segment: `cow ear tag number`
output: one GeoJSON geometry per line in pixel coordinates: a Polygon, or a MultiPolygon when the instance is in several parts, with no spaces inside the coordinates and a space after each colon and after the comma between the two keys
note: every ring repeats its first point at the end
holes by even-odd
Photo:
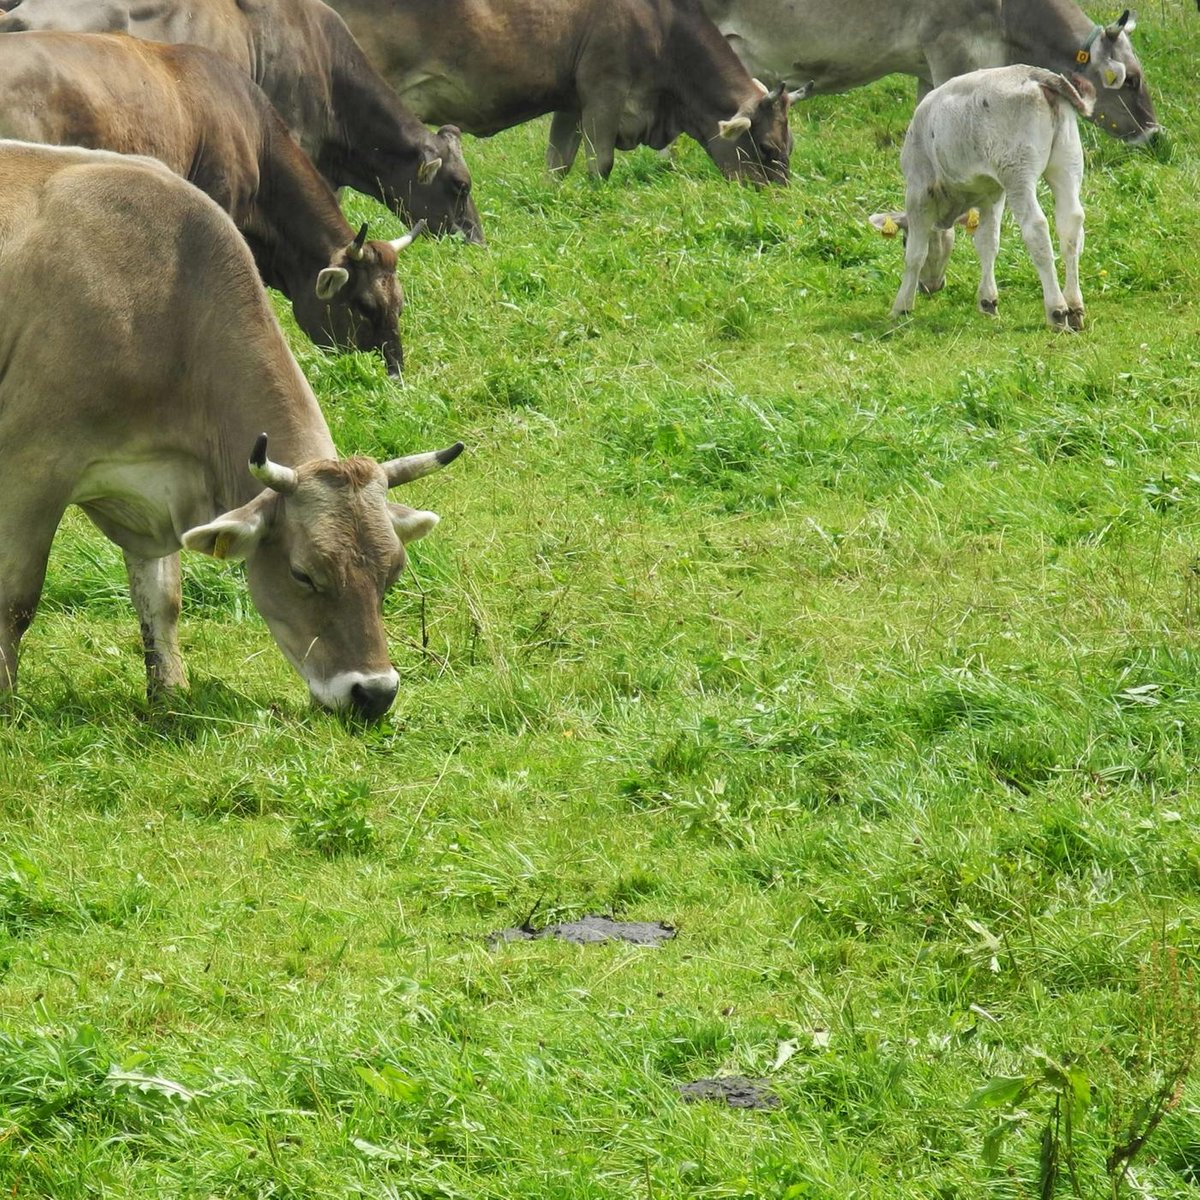
{"type": "Polygon", "coordinates": [[[1090,60],[1091,56],[1089,51],[1085,49],[1081,49],[1076,52],[1075,61],[1081,65],[1087,64],[1090,60]]]}

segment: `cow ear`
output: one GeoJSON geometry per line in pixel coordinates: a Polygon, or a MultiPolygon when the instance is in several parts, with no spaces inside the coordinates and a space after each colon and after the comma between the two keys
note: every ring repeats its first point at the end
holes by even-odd
{"type": "Polygon", "coordinates": [[[907,228],[907,216],[903,213],[876,213],[869,216],[869,222],[882,236],[890,238],[895,236],[900,231],[907,228]]]}
{"type": "Polygon", "coordinates": [[[349,280],[349,272],[345,268],[332,266],[323,269],[318,273],[315,290],[317,297],[322,300],[328,300],[334,297],[346,284],[349,280]]]}
{"type": "Polygon", "coordinates": [[[718,121],[718,132],[720,137],[726,140],[736,140],[751,128],[752,121],[748,116],[738,115],[729,120],[718,121]]]}
{"type": "Polygon", "coordinates": [[[1104,86],[1109,89],[1117,89],[1123,86],[1126,78],[1126,68],[1124,63],[1115,58],[1101,68],[1101,75],[1104,86]]]}
{"type": "Polygon", "coordinates": [[[403,545],[423,538],[435,528],[440,519],[437,514],[430,511],[412,509],[402,504],[390,503],[389,508],[394,530],[403,545]]]}
{"type": "Polygon", "coordinates": [[[242,507],[222,515],[213,521],[186,531],[180,539],[184,548],[206,554],[218,559],[240,561],[249,556],[261,540],[267,528],[266,509],[275,494],[268,491],[242,507]]]}
{"type": "Polygon", "coordinates": [[[426,186],[432,183],[444,163],[441,157],[434,157],[421,163],[417,171],[417,178],[419,183],[426,186]]]}

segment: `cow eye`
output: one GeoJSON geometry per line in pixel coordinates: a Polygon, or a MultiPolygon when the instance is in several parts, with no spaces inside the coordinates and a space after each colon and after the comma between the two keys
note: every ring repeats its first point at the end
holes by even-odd
{"type": "Polygon", "coordinates": [[[311,590],[316,590],[314,582],[310,576],[294,567],[290,571],[292,578],[300,585],[311,590]]]}
{"type": "Polygon", "coordinates": [[[1125,85],[1126,89],[1133,91],[1138,91],[1140,84],[1140,78],[1132,75],[1127,75],[1125,85]]]}

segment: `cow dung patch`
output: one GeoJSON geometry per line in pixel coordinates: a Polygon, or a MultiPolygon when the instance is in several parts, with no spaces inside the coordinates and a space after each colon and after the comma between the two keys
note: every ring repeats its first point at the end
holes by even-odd
{"type": "Polygon", "coordinates": [[[722,1101],[730,1107],[744,1109],[774,1109],[779,1107],[780,1099],[769,1087],[766,1080],[749,1078],[741,1076],[726,1076],[717,1078],[703,1079],[679,1085],[678,1090],[683,1100],[690,1102],[703,1100],[722,1101]]]}
{"type": "Polygon", "coordinates": [[[659,922],[618,921],[606,916],[589,915],[575,921],[556,923],[535,930],[528,922],[521,926],[500,930],[490,935],[489,940],[493,945],[546,938],[553,938],[581,945],[612,941],[622,941],[636,945],[657,946],[676,937],[676,931],[672,926],[659,922]]]}

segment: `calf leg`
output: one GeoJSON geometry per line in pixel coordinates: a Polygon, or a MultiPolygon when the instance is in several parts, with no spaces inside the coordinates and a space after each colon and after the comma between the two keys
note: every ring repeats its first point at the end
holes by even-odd
{"type": "Polygon", "coordinates": [[[1067,303],[1059,286],[1053,249],[1049,233],[1049,225],[1038,203],[1033,182],[1029,181],[1024,185],[1008,192],[1008,200],[1020,228],[1027,248],[1041,281],[1047,322],[1051,328],[1064,331],[1069,329],[1067,303]]]}
{"type": "Polygon", "coordinates": [[[892,317],[899,317],[911,312],[919,283],[920,275],[928,252],[930,228],[928,221],[909,209],[908,214],[909,225],[905,249],[905,264],[901,285],[892,307],[892,317]]]}
{"type": "Polygon", "coordinates": [[[546,159],[548,172],[555,177],[563,177],[569,172],[577,155],[582,139],[579,112],[560,111],[553,114],[546,159]]]}
{"type": "Polygon", "coordinates": [[[155,559],[144,559],[124,550],[125,564],[129,580],[131,597],[140,622],[147,678],[147,690],[151,699],[170,691],[188,686],[178,642],[178,621],[181,605],[180,557],[178,553],[155,559]]]}
{"type": "Polygon", "coordinates": [[[1079,195],[1079,184],[1082,172],[1081,159],[1072,170],[1072,165],[1052,162],[1045,174],[1055,199],[1055,220],[1064,267],[1064,290],[1067,307],[1067,321],[1072,330],[1082,330],[1084,323],[1084,305],[1079,280],[1079,263],[1084,241],[1084,214],[1079,195]]]}
{"type": "Polygon", "coordinates": [[[998,313],[998,291],[994,271],[999,246],[1001,222],[1005,201],[1003,195],[998,201],[990,205],[980,205],[979,225],[974,234],[974,243],[980,262],[981,274],[977,298],[978,307],[981,312],[994,316],[998,313]]]}

